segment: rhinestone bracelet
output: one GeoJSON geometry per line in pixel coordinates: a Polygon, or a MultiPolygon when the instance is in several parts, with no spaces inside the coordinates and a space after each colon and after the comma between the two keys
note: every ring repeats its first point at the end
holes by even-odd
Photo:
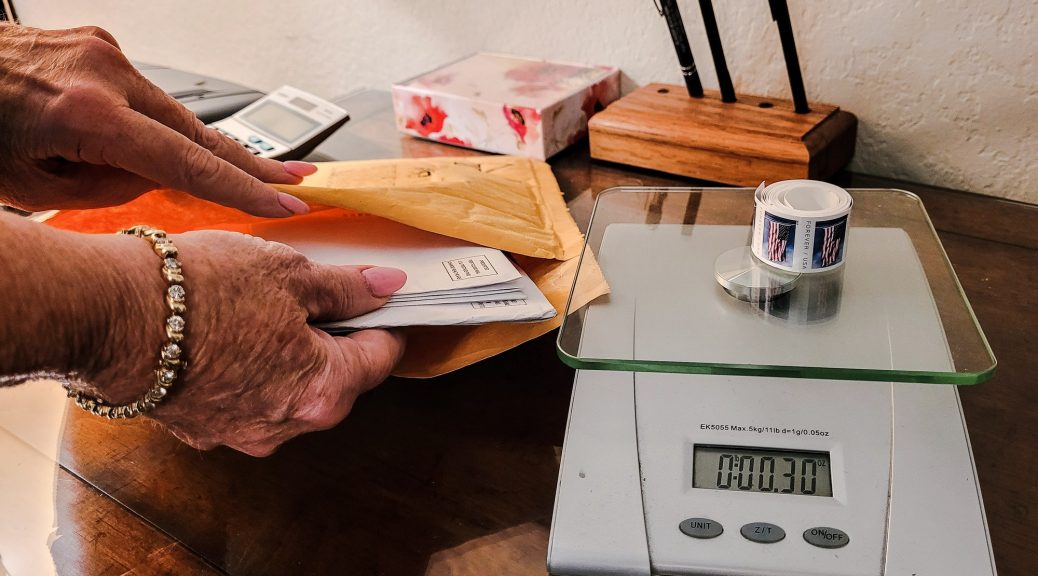
{"type": "Polygon", "coordinates": [[[186,292],[182,284],[184,279],[176,248],[164,231],[145,226],[135,226],[118,233],[135,236],[150,241],[155,252],[162,260],[162,274],[168,284],[165,299],[171,312],[166,321],[165,327],[168,340],[161,348],[159,365],[155,372],[155,383],[136,401],[122,405],[109,405],[101,399],[73,390],[69,382],[63,383],[68,395],[81,408],[96,415],[110,419],[133,418],[154,408],[164,399],[186,365],[182,348],[186,292]]]}

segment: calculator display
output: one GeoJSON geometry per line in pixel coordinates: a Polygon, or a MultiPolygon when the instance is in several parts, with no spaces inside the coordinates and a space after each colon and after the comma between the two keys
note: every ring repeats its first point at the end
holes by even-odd
{"type": "Polygon", "coordinates": [[[258,129],[286,143],[292,143],[319,126],[320,123],[273,101],[268,101],[262,103],[253,109],[242,115],[241,118],[258,129]]]}
{"type": "Polygon", "coordinates": [[[303,110],[308,112],[314,109],[317,105],[303,98],[299,97],[294,97],[288,102],[291,104],[303,110]]]}

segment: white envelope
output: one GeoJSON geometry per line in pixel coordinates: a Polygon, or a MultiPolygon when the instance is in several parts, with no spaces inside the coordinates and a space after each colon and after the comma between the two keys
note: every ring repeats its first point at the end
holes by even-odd
{"type": "Polygon", "coordinates": [[[462,296],[469,297],[469,301],[477,301],[488,300],[490,296],[516,291],[508,282],[485,287],[470,289],[462,289],[450,291],[435,291],[411,294],[399,295],[394,295],[390,297],[389,302],[421,301],[443,297],[458,297],[462,296]]]}
{"type": "Polygon", "coordinates": [[[492,300],[512,300],[525,299],[526,295],[521,291],[516,289],[483,296],[463,295],[452,296],[448,295],[422,299],[398,300],[390,299],[383,307],[409,306],[423,306],[433,304],[441,304],[471,302],[482,302],[492,300]]]}
{"type": "Polygon", "coordinates": [[[344,332],[370,328],[385,328],[416,325],[471,325],[507,321],[539,321],[553,318],[556,314],[556,310],[528,276],[524,274],[513,283],[528,296],[523,300],[495,300],[486,302],[451,304],[429,304],[418,307],[383,307],[363,315],[343,321],[321,324],[316,327],[333,333],[344,332]]]}
{"type": "Polygon", "coordinates": [[[287,244],[315,261],[338,265],[372,265],[394,267],[405,271],[408,277],[406,283],[396,294],[400,295],[486,286],[519,279],[520,272],[501,251],[421,230],[377,217],[360,215],[345,219],[311,218],[305,217],[253,225],[253,233],[265,239],[287,244]]]}

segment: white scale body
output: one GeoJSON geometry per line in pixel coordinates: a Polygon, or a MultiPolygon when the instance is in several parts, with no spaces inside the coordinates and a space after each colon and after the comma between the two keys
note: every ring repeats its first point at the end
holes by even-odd
{"type": "MultiPolygon", "coordinates": [[[[956,386],[943,385],[579,370],[576,376],[560,474],[548,554],[548,571],[559,576],[622,575],[815,575],[982,576],[995,574],[984,510],[956,386]],[[833,496],[693,488],[693,449],[698,445],[828,453],[833,496]],[[840,548],[823,548],[809,543],[803,533],[814,528],[836,528],[849,540],[840,548]],[[703,518],[720,524],[724,532],[713,538],[692,538],[678,528],[688,518],[703,518]],[[754,542],[741,534],[743,525],[764,522],[784,530],[785,537],[773,543],[754,542]]],[[[608,309],[587,311],[580,353],[595,357],[597,343],[625,338],[633,350],[656,350],[663,359],[679,353],[672,346],[718,346],[712,353],[723,356],[724,337],[689,342],[679,326],[692,318],[666,305],[668,298],[652,293],[653,280],[680,257],[713,259],[714,254],[702,249],[705,231],[713,234],[704,245],[745,242],[745,227],[698,227],[693,235],[661,227],[621,225],[607,230],[599,257],[604,267],[630,266],[629,273],[609,276],[612,292],[608,309]],[[632,334],[629,317],[635,306],[638,320],[632,334]],[[649,247],[654,258],[638,257],[649,247]]],[[[892,257],[890,275],[884,279],[859,277],[853,267],[847,270],[839,319],[872,326],[849,354],[874,355],[909,349],[922,368],[949,362],[947,347],[932,304],[895,294],[877,306],[854,308],[863,293],[894,277],[904,286],[926,281],[910,243],[901,230],[853,230],[853,243],[868,242],[875,250],[851,252],[847,258],[892,257]],[[913,342],[880,341],[873,347],[869,337],[887,328],[889,334],[913,332],[913,342]]],[[[747,329],[722,306],[705,305],[694,314],[716,324],[718,331],[747,329]]],[[[810,346],[827,347],[825,327],[796,333],[810,346]]],[[[688,290],[720,290],[709,279],[678,278],[688,290]]],[[[764,333],[755,344],[763,345],[774,336],[764,333]]],[[[762,364],[778,364],[764,352],[762,364]]]]}

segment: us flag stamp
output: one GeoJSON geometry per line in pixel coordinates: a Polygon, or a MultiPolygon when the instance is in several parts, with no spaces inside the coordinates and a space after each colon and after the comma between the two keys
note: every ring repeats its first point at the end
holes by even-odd
{"type": "Polygon", "coordinates": [[[794,251],[796,220],[783,218],[765,211],[764,220],[764,227],[761,250],[761,256],[772,262],[787,265],[792,265],[792,259],[794,251]]]}
{"type": "Polygon", "coordinates": [[[844,256],[847,224],[847,215],[832,220],[816,222],[816,224],[812,254],[812,268],[816,269],[830,267],[842,261],[844,256]]]}

